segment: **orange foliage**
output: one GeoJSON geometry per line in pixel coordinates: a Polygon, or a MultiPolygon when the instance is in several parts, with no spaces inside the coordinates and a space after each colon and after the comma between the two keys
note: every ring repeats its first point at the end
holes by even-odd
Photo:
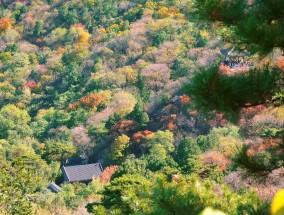
{"type": "Polygon", "coordinates": [[[58,55],[62,55],[66,52],[66,48],[60,47],[59,46],[57,50],[56,51],[57,56],[58,55]]]}
{"type": "Polygon", "coordinates": [[[134,129],[136,124],[135,121],[131,120],[120,120],[122,121],[118,121],[115,125],[112,126],[111,130],[113,134],[115,133],[119,135],[124,134],[134,129]]]}
{"type": "Polygon", "coordinates": [[[219,69],[220,73],[223,74],[230,75],[234,75],[234,72],[229,66],[221,65],[220,64],[219,69]]]}
{"type": "Polygon", "coordinates": [[[281,70],[284,71],[284,59],[281,59],[278,61],[278,65],[281,70]]]}
{"type": "Polygon", "coordinates": [[[70,28],[80,28],[85,29],[85,25],[84,25],[81,23],[78,23],[71,25],[70,28]]]}
{"type": "MultiPolygon", "coordinates": [[[[250,148],[247,152],[247,155],[252,157],[259,153],[263,152],[263,151],[271,149],[271,148],[279,146],[281,143],[282,145],[282,139],[278,138],[275,138],[271,137],[269,138],[263,138],[260,143],[253,143],[250,148]]],[[[280,150],[276,153],[282,153],[284,152],[280,150]]]]}
{"type": "Polygon", "coordinates": [[[168,128],[170,131],[174,131],[177,127],[173,121],[170,121],[168,124],[168,128]]]}
{"type": "Polygon", "coordinates": [[[37,40],[36,38],[36,43],[41,44],[43,43],[43,39],[42,38],[38,38],[37,40]]]}
{"type": "Polygon", "coordinates": [[[182,95],[181,97],[180,95],[180,100],[182,104],[189,104],[191,100],[191,98],[190,97],[186,95],[182,95]]]}
{"type": "Polygon", "coordinates": [[[154,133],[148,130],[143,130],[145,131],[140,131],[134,134],[133,135],[132,137],[133,141],[138,143],[144,138],[154,133]]]}
{"type": "Polygon", "coordinates": [[[116,171],[119,167],[120,166],[115,165],[114,166],[110,166],[106,167],[102,173],[99,177],[100,181],[105,182],[110,182],[110,180],[112,176],[116,171]]]}
{"type": "Polygon", "coordinates": [[[91,93],[86,96],[82,98],[77,102],[72,104],[69,104],[67,109],[74,110],[78,108],[96,109],[99,105],[102,105],[107,103],[107,97],[104,92],[100,93],[91,93]]]}
{"type": "Polygon", "coordinates": [[[40,117],[46,114],[48,110],[44,109],[40,109],[37,114],[37,117],[40,117]]]}
{"type": "Polygon", "coordinates": [[[223,155],[218,153],[214,151],[210,151],[210,152],[203,153],[200,157],[202,163],[206,166],[217,165],[217,166],[221,171],[225,170],[228,164],[229,164],[229,160],[224,156],[223,155]]]}
{"type": "Polygon", "coordinates": [[[13,21],[12,19],[5,17],[1,18],[0,19],[0,32],[12,27],[13,21]]]}

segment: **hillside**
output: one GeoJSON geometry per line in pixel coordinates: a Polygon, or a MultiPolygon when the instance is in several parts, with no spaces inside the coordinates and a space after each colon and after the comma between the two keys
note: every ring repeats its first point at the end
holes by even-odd
{"type": "Polygon", "coordinates": [[[0,208],[1,214],[29,215],[110,214],[187,214],[198,215],[224,214],[237,215],[266,214],[281,215],[281,209],[270,212],[270,205],[275,194],[284,187],[284,54],[284,4],[278,0],[269,1],[171,0],[132,0],[128,1],[116,0],[0,0],[0,208]],[[95,164],[75,170],[72,184],[68,166],[95,164]],[[49,187],[51,182],[58,185],[56,192],[49,187]],[[84,181],[75,177],[91,177],[84,181]],[[90,170],[98,175],[90,175],[90,170]]]}

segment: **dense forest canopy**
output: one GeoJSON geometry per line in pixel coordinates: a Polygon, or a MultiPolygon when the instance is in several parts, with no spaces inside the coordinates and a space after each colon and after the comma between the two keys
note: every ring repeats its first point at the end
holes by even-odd
{"type": "Polygon", "coordinates": [[[284,0],[69,0],[0,0],[0,208],[1,214],[25,215],[36,214],[40,215],[129,214],[221,215],[225,214],[236,215],[283,214],[284,158],[284,0]],[[69,183],[64,172],[66,166],[78,165],[98,163],[103,172],[89,181],[69,183]]]}

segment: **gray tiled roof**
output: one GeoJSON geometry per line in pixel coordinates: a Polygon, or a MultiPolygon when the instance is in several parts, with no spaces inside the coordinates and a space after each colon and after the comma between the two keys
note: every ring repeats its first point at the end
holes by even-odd
{"type": "Polygon", "coordinates": [[[46,187],[54,193],[57,193],[62,191],[61,187],[60,187],[56,184],[53,182],[52,182],[46,187]]]}
{"type": "Polygon", "coordinates": [[[92,164],[81,165],[71,166],[63,166],[62,169],[64,177],[64,180],[69,182],[84,181],[88,181],[93,179],[93,177],[99,177],[103,170],[101,164],[99,163],[94,163],[92,164]]]}

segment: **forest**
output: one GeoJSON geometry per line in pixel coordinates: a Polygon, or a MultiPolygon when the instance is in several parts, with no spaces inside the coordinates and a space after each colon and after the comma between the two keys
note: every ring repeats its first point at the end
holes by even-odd
{"type": "Polygon", "coordinates": [[[0,0],[0,215],[131,215],[284,215],[284,0],[55,0],[0,0]]]}

